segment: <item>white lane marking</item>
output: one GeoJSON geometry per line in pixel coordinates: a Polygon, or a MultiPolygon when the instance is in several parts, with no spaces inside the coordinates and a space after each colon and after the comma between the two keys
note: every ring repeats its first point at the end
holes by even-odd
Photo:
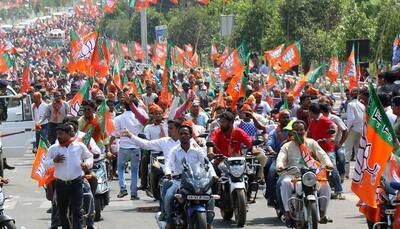
{"type": "Polygon", "coordinates": [[[3,204],[4,209],[6,209],[10,210],[14,209],[17,204],[18,200],[14,199],[6,199],[4,205],[3,204]]]}
{"type": "Polygon", "coordinates": [[[40,204],[39,208],[42,209],[47,209],[51,207],[51,202],[47,200],[48,201],[44,201],[40,204]]]}

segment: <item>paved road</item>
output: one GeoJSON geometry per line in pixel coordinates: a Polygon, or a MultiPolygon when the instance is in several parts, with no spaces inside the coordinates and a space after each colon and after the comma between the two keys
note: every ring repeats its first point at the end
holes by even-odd
{"type": "MultiPolygon", "coordinates": [[[[6,170],[6,176],[11,180],[11,184],[4,187],[4,192],[10,198],[6,201],[5,212],[16,219],[17,227],[23,229],[40,229],[49,227],[50,214],[46,214],[46,210],[50,207],[50,202],[45,199],[44,190],[38,187],[35,181],[30,178],[31,169],[33,158],[32,154],[27,153],[23,158],[13,159],[9,159],[10,163],[16,165],[16,169],[12,171],[6,170]]],[[[127,197],[121,200],[116,198],[118,191],[118,186],[117,181],[113,181],[111,199],[110,205],[106,207],[103,213],[103,220],[95,225],[100,229],[147,228],[157,228],[154,217],[155,213],[143,211],[143,209],[152,206],[157,206],[157,203],[149,198],[142,192],[140,194],[141,200],[137,201],[131,201],[127,197]]],[[[327,225],[322,225],[321,228],[334,229],[342,229],[349,228],[356,229],[367,228],[364,220],[355,206],[357,199],[352,193],[346,193],[347,200],[343,201],[333,200],[329,208],[329,216],[334,219],[334,223],[327,225]]],[[[276,217],[273,209],[266,207],[266,201],[260,196],[255,204],[250,205],[246,224],[245,228],[286,228],[276,217]]],[[[216,208],[217,212],[214,228],[234,228],[233,222],[222,221],[218,208],[216,208]]],[[[345,191],[349,192],[349,182],[346,182],[345,191]]]]}

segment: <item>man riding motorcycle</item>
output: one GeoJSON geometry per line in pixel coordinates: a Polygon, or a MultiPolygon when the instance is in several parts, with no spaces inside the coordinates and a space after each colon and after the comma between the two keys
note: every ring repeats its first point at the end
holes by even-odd
{"type": "MultiPolygon", "coordinates": [[[[235,118],[234,114],[228,111],[226,111],[219,116],[220,127],[213,132],[210,137],[211,141],[214,142],[214,149],[218,154],[222,154],[227,157],[231,157],[235,155],[241,155],[240,149],[242,144],[246,146],[250,150],[252,146],[252,140],[250,136],[246,132],[239,128],[234,128],[233,126],[235,118]]],[[[215,165],[216,172],[219,176],[220,171],[216,167],[222,161],[218,161],[215,165]]],[[[215,156],[214,152],[209,152],[208,155],[209,158],[214,158],[215,156]]]]}
{"type": "MultiPolygon", "coordinates": [[[[166,215],[167,223],[166,229],[172,228],[172,218],[171,216],[173,199],[175,194],[179,188],[180,184],[180,176],[183,170],[183,161],[186,160],[189,164],[198,163],[204,164],[205,153],[202,148],[199,147],[191,142],[192,134],[192,129],[190,126],[182,125],[179,129],[179,133],[180,145],[174,148],[169,156],[166,166],[166,175],[168,179],[173,179],[173,183],[168,189],[164,198],[164,203],[166,215]]],[[[212,218],[214,218],[207,213],[207,228],[211,228],[212,218]]],[[[208,211],[213,211],[214,205],[214,201],[210,200],[208,204],[208,211]]],[[[216,181],[218,179],[212,166],[209,171],[216,181]]]]}
{"type": "MultiPolygon", "coordinates": [[[[319,145],[315,140],[306,137],[306,123],[300,120],[293,122],[292,131],[297,134],[310,152],[312,158],[314,158],[321,163],[321,167],[330,170],[334,167],[328,155],[319,145]]],[[[277,158],[276,165],[278,173],[283,171],[286,168],[294,166],[301,168],[305,166],[301,163],[304,159],[298,142],[294,139],[293,139],[282,146],[277,158]]],[[[288,201],[294,190],[294,185],[292,181],[294,175],[282,174],[278,181],[277,190],[280,190],[280,194],[282,199],[282,203],[285,211],[286,220],[286,224],[290,229],[293,225],[289,211],[288,201]]],[[[331,189],[328,182],[320,182],[318,190],[319,196],[326,196],[326,202],[320,200],[320,212],[321,218],[320,223],[327,223],[328,221],[326,216],[327,206],[328,206],[331,194],[331,189]]]]}

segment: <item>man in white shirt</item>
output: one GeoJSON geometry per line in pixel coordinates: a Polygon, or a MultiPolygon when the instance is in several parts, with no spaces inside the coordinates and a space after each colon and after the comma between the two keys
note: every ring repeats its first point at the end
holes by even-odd
{"type": "Polygon", "coordinates": [[[131,162],[131,183],[130,188],[131,196],[131,200],[138,200],[137,189],[138,173],[140,161],[140,150],[138,146],[129,137],[129,133],[136,135],[142,133],[143,127],[140,123],[136,118],[129,105],[124,101],[121,102],[125,107],[126,110],[120,115],[115,118],[115,130],[111,138],[110,142],[112,143],[116,137],[120,137],[120,141],[119,143],[120,147],[117,158],[117,165],[119,184],[120,188],[120,192],[117,197],[122,198],[127,195],[128,195],[126,186],[125,175],[125,163],[129,161],[131,162]]]}
{"type": "MultiPolygon", "coordinates": [[[[183,124],[179,129],[179,135],[180,145],[176,146],[172,151],[169,157],[168,161],[166,165],[166,169],[165,173],[167,178],[173,179],[173,182],[166,192],[164,200],[164,204],[166,216],[167,224],[166,229],[172,228],[172,220],[171,216],[173,199],[175,194],[180,186],[180,176],[183,170],[183,161],[185,160],[188,164],[192,164],[199,163],[204,164],[206,156],[206,152],[201,148],[196,145],[191,141],[192,135],[192,128],[183,124]]],[[[216,174],[212,166],[210,166],[209,171],[212,176],[216,178],[216,174]]],[[[207,214],[208,222],[208,228],[211,228],[211,223],[208,215],[207,214]]],[[[209,204],[209,210],[213,210],[213,204],[209,204]]]]}
{"type": "Polygon", "coordinates": [[[82,177],[83,173],[83,169],[90,169],[93,164],[93,156],[84,144],[77,141],[75,141],[75,133],[72,126],[63,122],[57,126],[56,130],[58,142],[50,147],[48,151],[48,155],[45,160],[44,164],[46,168],[54,167],[55,170],[54,175],[56,177],[55,188],[57,195],[57,205],[62,228],[70,228],[70,224],[67,215],[68,208],[71,207],[73,218],[73,228],[80,229],[82,228],[83,215],[81,210],[83,195],[83,188],[82,190],[83,181],[82,177]]]}
{"type": "Polygon", "coordinates": [[[48,120],[44,120],[41,124],[39,124],[43,117],[47,109],[48,104],[43,101],[42,98],[42,94],[39,92],[35,92],[32,97],[33,101],[32,107],[33,117],[35,122],[36,140],[34,147],[34,149],[35,153],[41,136],[43,139],[47,139],[48,125],[48,120]]]}
{"type": "Polygon", "coordinates": [[[262,96],[261,92],[254,92],[253,95],[256,101],[255,100],[255,104],[253,108],[254,112],[259,113],[257,114],[267,115],[271,112],[271,108],[269,104],[265,101],[262,100],[262,96]]]}
{"type": "Polygon", "coordinates": [[[156,93],[153,93],[153,91],[151,85],[146,85],[146,93],[141,96],[144,104],[146,105],[146,108],[151,102],[152,104],[157,97],[158,97],[156,93]]]}
{"type": "Polygon", "coordinates": [[[353,88],[351,94],[352,100],[348,103],[347,108],[346,117],[347,115],[347,126],[349,130],[347,138],[345,142],[346,159],[345,176],[347,178],[349,178],[350,162],[351,156],[353,151],[357,152],[359,145],[363,129],[365,109],[365,107],[358,99],[358,95],[359,91],[358,88],[353,88]]]}

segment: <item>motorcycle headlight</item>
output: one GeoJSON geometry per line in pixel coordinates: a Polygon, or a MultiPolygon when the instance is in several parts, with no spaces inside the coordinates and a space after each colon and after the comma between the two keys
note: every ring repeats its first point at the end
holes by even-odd
{"type": "Polygon", "coordinates": [[[302,177],[302,183],[306,186],[311,187],[315,185],[317,180],[316,175],[312,172],[306,172],[302,177]]]}
{"type": "Polygon", "coordinates": [[[234,165],[236,166],[231,166],[230,168],[230,172],[232,175],[233,176],[237,178],[241,177],[244,172],[245,166],[243,165],[234,165]]]}

